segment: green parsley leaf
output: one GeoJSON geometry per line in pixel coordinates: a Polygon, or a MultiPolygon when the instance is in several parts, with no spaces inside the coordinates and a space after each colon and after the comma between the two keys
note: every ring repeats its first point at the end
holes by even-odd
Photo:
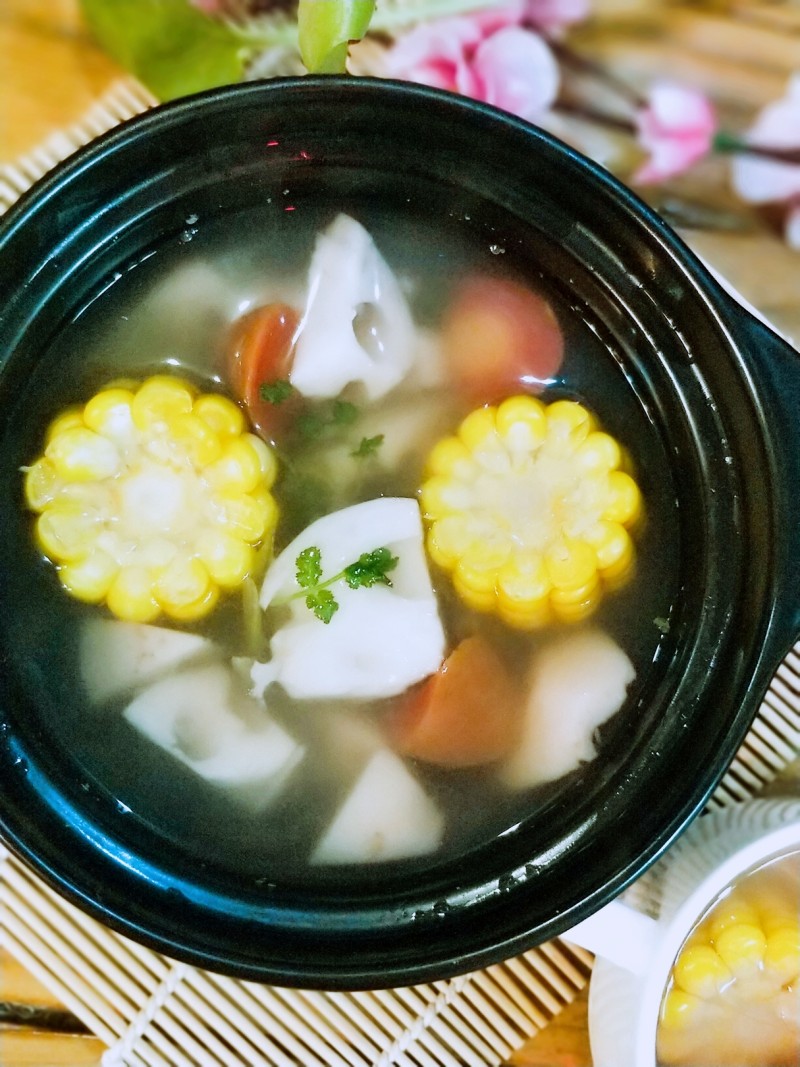
{"type": "Polygon", "coordinates": [[[382,547],[360,556],[358,560],[344,569],[344,576],[347,583],[351,588],[369,588],[376,584],[393,585],[387,573],[394,569],[400,560],[397,556],[393,556],[388,548],[382,547]]]}
{"type": "Polygon", "coordinates": [[[360,413],[358,407],[349,401],[335,400],[332,407],[331,420],[334,426],[344,426],[351,425],[358,417],[360,413]]]}
{"type": "Polygon", "coordinates": [[[312,440],[321,436],[325,430],[330,424],[328,420],[320,414],[316,412],[307,412],[300,415],[297,419],[295,424],[297,430],[301,436],[309,440],[312,440]]]}
{"type": "Polygon", "coordinates": [[[364,458],[374,456],[384,441],[384,434],[379,434],[372,437],[362,437],[361,441],[356,449],[351,452],[351,456],[358,458],[364,458]]]}
{"type": "Polygon", "coordinates": [[[295,420],[295,426],[298,433],[307,440],[313,440],[334,429],[351,425],[360,417],[360,410],[358,406],[348,401],[336,400],[327,408],[310,410],[303,413],[295,420]]]}
{"type": "Polygon", "coordinates": [[[276,405],[281,404],[294,394],[294,388],[288,380],[279,379],[269,383],[265,382],[260,385],[259,392],[260,398],[266,402],[276,405]]]}
{"type": "Polygon", "coordinates": [[[313,545],[300,552],[296,559],[296,580],[301,589],[282,598],[276,598],[273,602],[276,606],[288,603],[302,596],[307,606],[319,620],[327,624],[340,606],[329,587],[343,579],[351,589],[369,588],[377,584],[393,585],[387,574],[397,566],[399,558],[392,555],[388,548],[382,547],[361,555],[356,561],[326,580],[322,580],[321,550],[313,545]]]}
{"type": "Polygon", "coordinates": [[[296,579],[299,586],[304,589],[318,586],[322,577],[321,556],[320,548],[315,547],[309,547],[300,552],[296,560],[296,579]]]}
{"type": "Polygon", "coordinates": [[[338,603],[329,589],[321,588],[316,592],[305,597],[305,602],[307,606],[314,614],[319,619],[324,623],[328,624],[339,607],[338,603]]]}

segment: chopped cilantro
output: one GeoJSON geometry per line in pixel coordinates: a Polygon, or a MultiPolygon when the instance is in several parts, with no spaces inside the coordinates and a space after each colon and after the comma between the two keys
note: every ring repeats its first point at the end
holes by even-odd
{"type": "Polygon", "coordinates": [[[318,412],[306,412],[299,416],[296,422],[296,426],[301,436],[309,440],[315,439],[321,436],[331,422],[318,412]]]}
{"type": "Polygon", "coordinates": [[[318,585],[322,577],[321,558],[320,548],[310,547],[300,552],[296,561],[296,579],[299,586],[304,589],[318,585]]]}
{"type": "Polygon", "coordinates": [[[397,566],[400,558],[392,555],[388,547],[381,547],[361,555],[357,560],[326,580],[322,580],[321,550],[317,547],[312,546],[300,552],[296,560],[296,580],[300,590],[274,602],[279,604],[303,597],[308,608],[325,624],[330,622],[339,605],[329,587],[343,579],[351,589],[369,588],[377,584],[393,585],[387,574],[397,566]]]}
{"type": "Polygon", "coordinates": [[[331,591],[325,588],[321,588],[315,593],[310,594],[306,596],[305,601],[308,608],[313,611],[316,617],[326,624],[329,624],[334,614],[338,609],[339,605],[331,591]]]}
{"type": "Polygon", "coordinates": [[[300,415],[296,421],[296,428],[300,435],[307,440],[312,440],[320,437],[328,431],[352,425],[360,417],[360,410],[358,406],[348,401],[340,400],[335,400],[329,406],[313,409],[300,415]]]}
{"type": "Polygon", "coordinates": [[[352,457],[362,458],[374,456],[384,441],[384,434],[379,434],[372,437],[362,437],[358,447],[351,452],[352,457]]]}
{"type": "Polygon", "coordinates": [[[362,587],[368,588],[376,584],[392,585],[391,581],[388,576],[388,572],[396,567],[399,561],[398,557],[392,555],[389,549],[384,546],[371,552],[362,554],[357,561],[345,568],[343,574],[348,585],[354,589],[362,587]]]}
{"type": "Polygon", "coordinates": [[[331,420],[332,424],[338,426],[345,426],[350,425],[355,422],[359,415],[359,408],[354,404],[348,401],[337,400],[332,404],[331,420]]]}
{"type": "Polygon", "coordinates": [[[260,399],[275,405],[279,405],[288,399],[294,392],[294,388],[288,380],[283,379],[279,379],[272,382],[266,382],[261,384],[259,391],[260,399]]]}

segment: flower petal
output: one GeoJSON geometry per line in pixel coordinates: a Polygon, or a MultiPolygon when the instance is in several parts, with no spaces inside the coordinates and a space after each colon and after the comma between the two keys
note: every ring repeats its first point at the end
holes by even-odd
{"type": "Polygon", "coordinates": [[[525,15],[526,21],[545,31],[555,31],[573,23],[583,20],[588,15],[591,5],[589,0],[527,0],[525,15]]]}
{"type": "Polygon", "coordinates": [[[479,99],[529,120],[540,116],[551,107],[557,95],[559,84],[559,68],[551,50],[542,38],[532,32],[516,27],[510,27],[499,31],[480,44],[475,53],[473,66],[478,82],[478,94],[479,99]]]}
{"type": "MultiPolygon", "coordinates": [[[[734,190],[745,202],[756,203],[779,202],[800,196],[800,165],[780,162],[743,154],[735,157],[732,162],[731,177],[734,190]]],[[[800,75],[795,75],[790,81],[784,97],[768,105],[762,110],[746,138],[749,143],[765,147],[786,148],[800,148],[800,75]]]]}
{"type": "Polygon", "coordinates": [[[682,173],[710,150],[716,127],[716,116],[710,103],[702,93],[687,87],[660,81],[651,87],[649,104],[636,115],[637,134],[641,147],[650,154],[650,158],[634,175],[632,180],[641,184],[657,182],[682,173]]]}

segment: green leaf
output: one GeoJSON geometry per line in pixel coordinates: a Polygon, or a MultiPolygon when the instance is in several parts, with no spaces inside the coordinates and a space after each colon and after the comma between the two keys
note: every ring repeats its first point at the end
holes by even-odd
{"type": "Polygon", "coordinates": [[[399,557],[393,556],[387,547],[381,547],[370,552],[362,554],[358,560],[344,569],[344,576],[347,583],[352,589],[363,588],[370,588],[376,584],[393,585],[387,573],[394,569],[399,561],[399,557]]]}
{"type": "Polygon", "coordinates": [[[330,425],[330,421],[320,413],[312,411],[301,414],[296,421],[296,427],[300,435],[307,440],[313,440],[321,436],[326,429],[330,425]]]}
{"type": "Polygon", "coordinates": [[[319,547],[309,547],[300,552],[296,560],[296,578],[298,585],[305,589],[319,585],[322,576],[321,553],[319,547]]]}
{"type": "Polygon", "coordinates": [[[329,589],[321,589],[316,592],[306,597],[305,603],[309,609],[313,612],[316,617],[326,624],[330,623],[333,616],[340,606],[329,589]]]}
{"type": "Polygon", "coordinates": [[[366,34],[375,6],[375,0],[299,0],[298,13],[298,27],[300,50],[303,62],[310,73],[345,73],[348,43],[359,40],[366,34]]]}
{"type": "Polygon", "coordinates": [[[359,417],[360,411],[357,405],[347,401],[335,400],[332,407],[331,419],[332,425],[343,426],[351,425],[359,417]]]}
{"type": "Polygon", "coordinates": [[[190,5],[188,0],[80,0],[85,22],[102,47],[143,82],[162,101],[205,89],[241,80],[247,60],[254,51],[229,24],[205,15],[190,5]]]}
{"type": "Polygon", "coordinates": [[[270,383],[262,383],[260,387],[259,392],[261,399],[274,405],[279,405],[292,396],[295,390],[291,383],[287,380],[282,380],[278,379],[270,383]]]}
{"type": "Polygon", "coordinates": [[[361,555],[356,561],[324,581],[322,579],[321,550],[314,545],[300,552],[296,559],[296,580],[300,590],[282,598],[273,599],[273,605],[286,604],[299,597],[303,597],[306,605],[323,623],[329,623],[339,605],[329,587],[344,579],[351,589],[369,588],[377,584],[393,585],[387,574],[397,566],[399,558],[392,555],[388,548],[382,547],[361,555]]]}
{"type": "Polygon", "coordinates": [[[351,452],[351,456],[358,458],[367,458],[375,455],[385,439],[383,434],[379,434],[372,437],[363,437],[360,442],[357,448],[351,452]]]}

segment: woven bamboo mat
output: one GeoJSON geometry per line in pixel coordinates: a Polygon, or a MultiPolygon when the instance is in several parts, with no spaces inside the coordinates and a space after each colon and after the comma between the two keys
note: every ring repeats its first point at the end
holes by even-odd
{"type": "MultiPolygon", "coordinates": [[[[235,980],[174,962],[110,931],[53,893],[25,864],[0,847],[0,940],[5,948],[88,1026],[108,1046],[101,1067],[456,1067],[496,1067],[569,1004],[590,979],[592,956],[559,938],[500,964],[445,981],[376,992],[297,991],[235,980]]],[[[723,807],[757,794],[800,755],[800,643],[779,668],[754,725],[708,806],[723,807]]],[[[5,209],[46,171],[101,133],[153,105],[154,100],[139,84],[127,79],[112,86],[79,123],[55,135],[25,157],[0,166],[0,211],[5,209]]],[[[626,898],[652,912],[656,907],[657,866],[626,892],[626,898]]]]}

